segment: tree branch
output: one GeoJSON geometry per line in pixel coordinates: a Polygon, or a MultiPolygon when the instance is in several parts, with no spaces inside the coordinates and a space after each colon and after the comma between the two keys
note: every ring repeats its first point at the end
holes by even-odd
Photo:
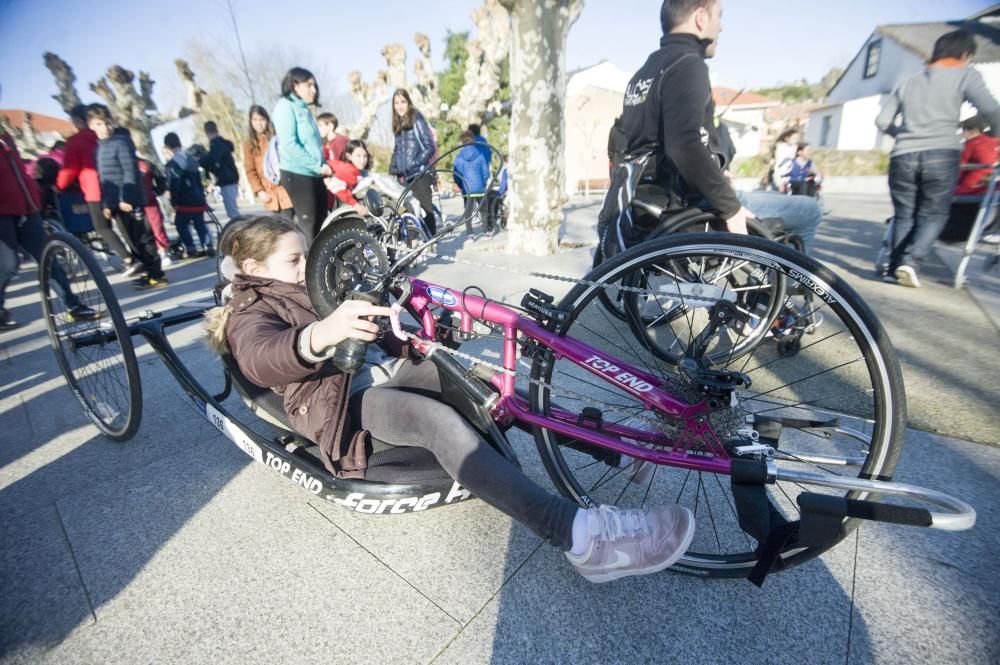
{"type": "Polygon", "coordinates": [[[51,97],[56,100],[67,114],[76,106],[82,103],[75,86],[76,77],[71,67],[57,55],[47,51],[43,56],[45,65],[52,73],[59,89],[59,94],[51,97]]]}

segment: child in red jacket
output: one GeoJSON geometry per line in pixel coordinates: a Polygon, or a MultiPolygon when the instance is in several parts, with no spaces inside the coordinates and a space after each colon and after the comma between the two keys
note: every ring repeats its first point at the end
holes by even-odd
{"type": "Polygon", "coordinates": [[[961,170],[958,182],[954,194],[959,195],[982,194],[987,190],[992,168],[966,169],[966,165],[978,164],[983,165],[992,165],[998,162],[998,148],[1000,140],[984,133],[985,127],[983,122],[978,116],[974,116],[961,122],[962,131],[965,141],[960,160],[961,170]]]}
{"type": "Polygon", "coordinates": [[[362,216],[367,214],[367,208],[354,197],[352,191],[357,185],[359,180],[366,175],[370,166],[371,158],[366,145],[363,140],[350,140],[347,145],[344,152],[344,161],[331,159],[327,162],[333,173],[333,180],[344,182],[345,187],[341,188],[339,183],[328,183],[328,187],[341,202],[353,206],[362,216]]]}

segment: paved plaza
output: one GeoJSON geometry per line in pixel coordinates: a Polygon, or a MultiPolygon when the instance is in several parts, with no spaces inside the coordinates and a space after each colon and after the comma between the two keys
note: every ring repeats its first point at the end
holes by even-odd
{"type": "MultiPolygon", "coordinates": [[[[925,287],[911,291],[875,280],[871,267],[891,205],[885,197],[830,197],[815,255],[847,279],[875,309],[899,354],[907,387],[911,431],[895,478],[955,494],[977,507],[978,524],[960,534],[867,523],[824,556],[770,578],[761,590],[742,580],[713,581],[667,573],[592,586],[531,532],[480,501],[401,516],[362,516],[325,502],[252,460],[218,433],[194,408],[146,343],[137,341],[145,409],[139,434],[128,443],[111,442],[90,425],[64,383],[43,327],[33,265],[26,265],[8,290],[9,306],[23,327],[0,337],[0,663],[498,663],[878,663],[1000,663],[1000,491],[1000,423],[996,383],[1000,372],[1000,285],[974,265],[971,289],[951,289],[956,250],[943,247],[922,275],[925,287]]],[[[209,294],[215,265],[205,260],[169,268],[170,289],[137,294],[115,279],[125,313],[165,309],[209,294]]],[[[543,272],[582,277],[590,265],[598,200],[571,200],[561,253],[543,261],[543,272]]],[[[456,286],[477,283],[492,297],[515,302],[531,286],[559,295],[566,286],[442,262],[423,267],[423,277],[456,286]]],[[[201,342],[198,324],[173,331],[171,340],[186,365],[210,391],[223,388],[221,364],[201,342]]],[[[503,236],[465,247],[456,239],[443,244],[441,253],[521,270],[540,269],[538,260],[496,252],[503,236]]],[[[512,431],[512,442],[529,476],[552,488],[529,436],[512,431]]],[[[252,420],[236,396],[225,402],[237,417],[252,420]]]]}

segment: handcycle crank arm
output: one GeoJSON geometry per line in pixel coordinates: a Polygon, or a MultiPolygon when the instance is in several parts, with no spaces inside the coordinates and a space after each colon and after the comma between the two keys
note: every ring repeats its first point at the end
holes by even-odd
{"type": "Polygon", "coordinates": [[[850,517],[918,526],[924,526],[951,531],[969,530],[976,522],[976,513],[972,506],[961,500],[941,492],[908,484],[848,477],[779,468],[776,472],[776,480],[848,490],[855,490],[880,494],[903,496],[942,508],[947,512],[936,512],[923,508],[883,503],[869,500],[851,499],[811,493],[804,493],[797,498],[802,509],[836,517],[850,517]]]}

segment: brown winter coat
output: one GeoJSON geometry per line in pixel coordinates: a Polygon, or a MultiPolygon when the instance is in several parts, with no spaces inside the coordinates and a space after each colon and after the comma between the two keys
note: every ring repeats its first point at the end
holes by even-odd
{"type": "Polygon", "coordinates": [[[347,412],[351,376],[340,372],[328,361],[321,364],[309,364],[297,354],[299,333],[318,318],[309,300],[305,287],[280,281],[237,274],[233,282],[232,313],[226,325],[226,337],[233,357],[246,377],[259,386],[270,388],[283,397],[284,410],[294,430],[318,444],[326,467],[338,478],[364,478],[367,463],[365,446],[367,431],[351,431],[347,412]]]}
{"type": "Polygon", "coordinates": [[[265,206],[268,211],[274,212],[293,208],[290,197],[284,187],[275,184],[268,180],[264,173],[263,163],[269,137],[259,134],[257,147],[248,138],[244,143],[243,150],[245,171],[251,188],[255,195],[262,191],[266,192],[270,198],[265,206]]]}

